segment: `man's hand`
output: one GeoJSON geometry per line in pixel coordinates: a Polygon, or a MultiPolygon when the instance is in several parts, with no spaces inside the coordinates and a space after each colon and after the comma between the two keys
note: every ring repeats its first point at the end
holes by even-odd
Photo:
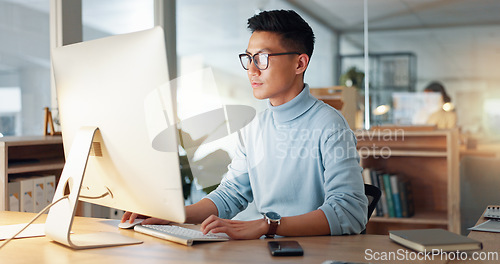
{"type": "Polygon", "coordinates": [[[205,235],[209,232],[216,233],[225,233],[233,239],[258,239],[263,235],[267,233],[269,226],[266,221],[262,219],[250,221],[242,221],[223,219],[218,217],[214,215],[210,215],[206,220],[202,222],[201,226],[201,230],[205,235]]]}
{"type": "Polygon", "coordinates": [[[121,220],[122,223],[126,222],[128,219],[130,223],[133,223],[136,218],[141,218],[146,219],[140,224],[143,225],[165,225],[171,223],[170,221],[160,219],[156,218],[149,218],[146,216],[135,213],[130,212],[126,211],[121,220]]]}

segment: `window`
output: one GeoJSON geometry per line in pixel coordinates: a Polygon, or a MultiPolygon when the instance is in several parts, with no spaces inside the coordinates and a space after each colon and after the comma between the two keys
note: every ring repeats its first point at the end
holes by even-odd
{"type": "Polygon", "coordinates": [[[0,47],[0,136],[39,135],[43,133],[43,108],[50,105],[50,80],[49,39],[49,0],[0,0],[0,34],[1,38],[0,47]]]}
{"type": "Polygon", "coordinates": [[[83,40],[85,41],[113,35],[128,33],[148,29],[154,27],[154,0],[108,0],[104,1],[100,0],[82,0],[82,12],[83,34],[83,40]]]}

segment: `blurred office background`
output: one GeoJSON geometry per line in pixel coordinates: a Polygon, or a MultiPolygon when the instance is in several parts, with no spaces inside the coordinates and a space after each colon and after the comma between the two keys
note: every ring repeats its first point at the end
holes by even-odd
{"type": "MultiPolygon", "coordinates": [[[[421,92],[431,81],[439,81],[444,85],[455,107],[458,127],[462,133],[485,144],[495,143],[500,140],[500,51],[500,2],[495,0],[370,0],[367,5],[370,90],[370,105],[365,107],[363,99],[354,101],[359,111],[368,110],[371,126],[397,123],[394,113],[394,94],[421,92]],[[388,106],[382,113],[375,110],[382,105],[388,106]]],[[[356,77],[349,77],[349,71],[365,76],[364,37],[364,0],[313,0],[309,1],[287,0],[168,0],[175,9],[175,31],[167,32],[167,37],[176,37],[176,62],[168,66],[176,69],[174,78],[209,68],[216,83],[216,96],[222,104],[240,104],[252,106],[258,111],[266,108],[265,102],[254,100],[245,72],[240,65],[237,55],[246,49],[250,33],[246,27],[247,19],[262,10],[281,9],[294,9],[308,21],[316,35],[315,51],[304,80],[313,88],[352,85],[356,77]]],[[[51,89],[50,52],[50,0],[0,0],[0,136],[41,135],[43,128],[43,106],[53,107],[57,119],[57,100],[51,89]]],[[[154,26],[155,0],[81,0],[81,6],[74,12],[81,12],[83,41],[150,28],[154,26]]],[[[179,96],[178,112],[181,119],[196,115],[193,111],[205,100],[188,91],[177,91],[179,96]]],[[[202,153],[192,159],[200,160],[219,149],[226,151],[219,165],[226,166],[230,160],[233,140],[229,137],[199,149],[202,153]]],[[[364,98],[364,84],[362,80],[354,83],[359,98],[364,98]]],[[[72,2],[80,6],[79,0],[72,2]]],[[[224,175],[216,175],[219,179],[224,175]]]]}
{"type": "MultiPolygon", "coordinates": [[[[498,69],[500,58],[500,31],[499,2],[493,0],[467,1],[441,0],[368,0],[368,39],[371,74],[372,125],[394,122],[391,110],[381,118],[372,113],[381,104],[392,104],[392,92],[421,91],[432,81],[439,81],[444,84],[455,106],[461,131],[469,133],[483,133],[493,138],[500,128],[497,106],[500,99],[498,69]]],[[[265,0],[243,1],[219,0],[210,1],[185,0],[175,2],[177,65],[169,65],[176,68],[178,76],[209,67],[213,72],[219,88],[219,94],[225,102],[240,103],[263,109],[264,103],[253,100],[245,72],[240,67],[237,54],[245,50],[250,33],[246,28],[246,19],[261,10],[280,9],[294,9],[310,23],[317,37],[316,48],[305,80],[314,88],[342,85],[342,75],[354,67],[364,74],[363,41],[363,0],[318,0],[305,2],[290,0],[265,0]]],[[[3,135],[24,135],[39,134],[43,127],[42,108],[48,106],[57,107],[50,92],[49,0],[0,0],[0,129],[3,135]]],[[[154,0],[82,0],[83,41],[150,28],[154,25],[154,0]]]]}

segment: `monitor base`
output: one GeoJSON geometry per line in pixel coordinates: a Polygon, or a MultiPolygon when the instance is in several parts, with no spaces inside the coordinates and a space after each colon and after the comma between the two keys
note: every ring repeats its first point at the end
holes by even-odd
{"type": "Polygon", "coordinates": [[[143,243],[141,241],[115,233],[108,233],[104,232],[85,234],[71,234],[71,230],[78,200],[89,155],[91,150],[94,137],[100,130],[96,127],[82,127],[77,133],[64,167],[58,184],[55,193],[53,201],[56,201],[67,195],[67,198],[60,201],[51,208],[48,214],[45,226],[45,230],[46,236],[57,242],[74,249],[84,249],[135,244],[143,243]]]}

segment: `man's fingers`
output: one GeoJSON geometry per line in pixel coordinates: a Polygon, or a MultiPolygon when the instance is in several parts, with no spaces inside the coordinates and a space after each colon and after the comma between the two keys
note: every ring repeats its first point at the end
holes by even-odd
{"type": "Polygon", "coordinates": [[[132,213],[130,217],[130,218],[129,222],[132,223],[134,222],[138,215],[139,214],[133,213],[132,213]]]}
{"type": "Polygon", "coordinates": [[[122,215],[121,223],[124,223],[125,222],[129,219],[132,214],[132,212],[127,212],[129,211],[125,212],[123,216],[122,215]]]}
{"type": "Polygon", "coordinates": [[[231,237],[232,236],[228,233],[230,233],[230,229],[228,227],[225,226],[221,227],[217,227],[211,230],[210,229],[211,233],[225,233],[229,236],[231,237]]]}
{"type": "Polygon", "coordinates": [[[217,219],[218,219],[218,217],[214,215],[211,215],[205,219],[201,224],[201,228],[202,230],[206,228],[206,226],[217,219]]]}
{"type": "Polygon", "coordinates": [[[231,226],[231,221],[226,219],[222,219],[217,217],[214,217],[216,218],[206,219],[210,221],[209,222],[207,221],[206,225],[203,227],[201,229],[204,234],[206,234],[211,231],[213,232],[214,229],[219,228],[226,228],[223,230],[227,230],[227,228],[231,226]]]}
{"type": "Polygon", "coordinates": [[[132,223],[138,218],[147,218],[146,216],[131,212],[127,212],[129,211],[125,212],[121,220],[122,223],[129,221],[131,223],[132,223]]]}

